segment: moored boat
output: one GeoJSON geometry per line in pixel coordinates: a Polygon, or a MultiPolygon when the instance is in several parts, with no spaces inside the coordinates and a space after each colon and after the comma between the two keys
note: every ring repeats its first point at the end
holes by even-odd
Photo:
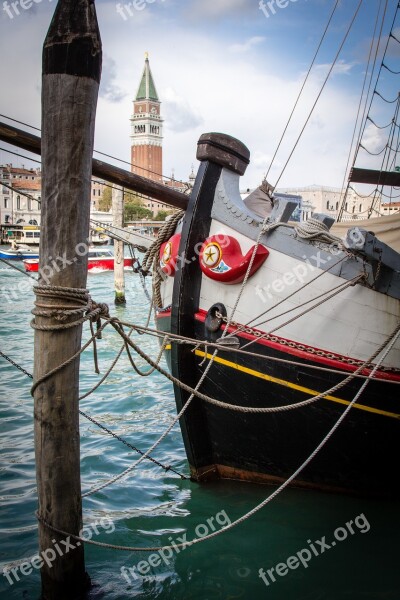
{"type": "Polygon", "coordinates": [[[16,250],[11,248],[6,250],[4,249],[0,249],[0,258],[8,260],[15,260],[34,259],[38,259],[39,255],[38,253],[29,247],[21,245],[20,244],[16,250]]]}
{"type": "MultiPolygon", "coordinates": [[[[95,249],[93,250],[89,250],[88,257],[88,271],[110,271],[114,270],[114,255],[111,250],[103,249],[95,249]]],[[[29,259],[24,261],[25,270],[28,272],[39,272],[39,259],[29,259]]],[[[124,260],[124,268],[132,268],[134,264],[134,259],[127,256],[124,260]]]]}
{"type": "MultiPolygon", "coordinates": [[[[400,255],[367,231],[352,227],[343,241],[329,233],[333,219],[317,213],[309,223],[291,226],[288,222],[294,207],[289,200],[274,200],[265,194],[265,218],[255,212],[240,198],[239,181],[249,161],[249,150],[236,139],[220,134],[206,134],[200,138],[197,158],[202,161],[187,210],[169,239],[161,246],[159,268],[166,274],[158,287],[162,305],[157,307],[158,330],[194,340],[194,345],[171,342],[167,355],[173,377],[190,388],[197,389],[204,397],[194,397],[181,419],[181,427],[193,478],[202,481],[214,478],[233,478],[256,482],[281,482],[290,477],[319,444],[357,394],[375,366],[374,375],[333,437],[295,479],[294,484],[322,489],[370,494],[394,495],[399,485],[392,476],[400,444],[397,385],[400,381],[400,346],[399,339],[377,366],[380,347],[389,341],[400,321],[400,255]]],[[[188,403],[192,393],[175,384],[175,395],[178,412],[188,403]]]]}

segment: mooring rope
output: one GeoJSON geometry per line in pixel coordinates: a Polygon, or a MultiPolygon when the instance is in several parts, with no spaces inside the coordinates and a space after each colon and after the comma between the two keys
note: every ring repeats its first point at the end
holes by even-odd
{"type": "Polygon", "coordinates": [[[281,493],[308,465],[320,451],[334,434],[359,398],[371,379],[394,345],[398,338],[400,333],[400,321],[393,332],[386,340],[384,346],[386,349],[370,374],[342,414],[315,449],[291,475],[270,495],[252,509],[226,526],[201,538],[195,538],[187,542],[175,544],[171,546],[143,547],[114,545],[85,539],[55,527],[46,520],[37,512],[36,515],[39,521],[51,530],[61,535],[70,537],[83,543],[87,543],[104,548],[126,551],[149,552],[155,552],[169,549],[184,548],[216,537],[244,522],[262,509],[281,493]]]}
{"type": "Polygon", "coordinates": [[[159,231],[156,239],[146,252],[142,262],[141,273],[145,275],[152,271],[153,277],[153,296],[152,301],[156,309],[162,309],[161,286],[163,279],[159,267],[159,254],[161,246],[163,243],[168,241],[175,231],[177,225],[184,215],[186,211],[179,210],[167,221],[164,224],[159,231]]]}
{"type": "MultiPolygon", "coordinates": [[[[111,436],[121,442],[125,445],[143,456],[144,452],[113,432],[88,414],[79,409],[79,414],[91,422],[111,436]]],[[[190,480],[190,478],[174,469],[171,465],[165,465],[148,455],[146,458],[167,472],[170,471],[178,475],[181,479],[190,480]]],[[[21,372],[31,379],[33,379],[33,375],[30,373],[20,365],[14,361],[7,355],[0,351],[0,355],[21,372]]],[[[113,363],[114,367],[122,351],[125,347],[124,343],[122,347],[116,358],[113,363]]],[[[13,499],[18,496],[2,496],[3,500],[13,499]]],[[[78,399],[80,400],[89,394],[85,394],[78,399]]]]}

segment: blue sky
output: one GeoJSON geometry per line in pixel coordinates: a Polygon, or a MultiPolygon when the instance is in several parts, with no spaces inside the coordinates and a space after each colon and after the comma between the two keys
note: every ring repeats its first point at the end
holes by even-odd
{"type": "MultiPolygon", "coordinates": [[[[162,104],[164,119],[164,175],[170,175],[173,168],[178,179],[186,179],[195,160],[196,144],[200,134],[209,131],[222,131],[238,137],[251,150],[251,163],[243,180],[243,187],[258,185],[268,166],[334,4],[336,0],[288,0],[286,7],[274,6],[275,14],[265,1],[268,18],[260,8],[258,0],[136,0],[137,11],[131,2],[129,13],[121,0],[119,14],[116,1],[100,1],[96,4],[103,45],[103,72],[97,113],[95,148],[126,160],[130,157],[130,119],[133,98],[142,72],[145,52],[149,51],[151,67],[162,104]]],[[[284,187],[318,184],[332,186],[341,186],[376,14],[380,0],[364,0],[354,27],[306,131],[281,181],[284,187]]],[[[10,17],[4,9],[0,11],[1,87],[0,112],[40,127],[40,93],[42,44],[55,6],[54,0],[36,0],[32,7],[10,17]]],[[[272,184],[277,179],[360,0],[341,0],[296,116],[270,174],[272,184]]],[[[387,96],[396,97],[399,88],[395,78],[386,73],[382,88],[387,96]]],[[[390,66],[400,71],[400,44],[391,43],[390,66]]],[[[380,147],[382,133],[370,130],[366,137],[372,149],[380,147]]],[[[395,12],[398,0],[389,0],[385,31],[386,35],[395,12]]],[[[0,162],[27,163],[0,152],[0,162]]],[[[377,106],[376,113],[384,121],[387,110],[377,106]]]]}

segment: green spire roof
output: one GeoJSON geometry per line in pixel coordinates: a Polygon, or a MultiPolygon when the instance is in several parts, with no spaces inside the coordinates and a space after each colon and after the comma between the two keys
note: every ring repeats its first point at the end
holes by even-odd
{"type": "Polygon", "coordinates": [[[146,52],[145,64],[141,80],[137,93],[136,97],[136,101],[143,100],[151,100],[159,102],[158,96],[151,71],[148,56],[146,52]]]}

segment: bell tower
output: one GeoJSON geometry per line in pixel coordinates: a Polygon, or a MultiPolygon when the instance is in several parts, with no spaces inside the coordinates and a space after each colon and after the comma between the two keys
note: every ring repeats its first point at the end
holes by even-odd
{"type": "Polygon", "coordinates": [[[144,69],[135,99],[133,103],[133,114],[131,118],[131,171],[136,174],[151,179],[162,182],[162,139],[163,141],[162,129],[163,119],[161,118],[160,109],[161,103],[158,96],[151,71],[149,62],[148,53],[146,53],[144,69]]]}

